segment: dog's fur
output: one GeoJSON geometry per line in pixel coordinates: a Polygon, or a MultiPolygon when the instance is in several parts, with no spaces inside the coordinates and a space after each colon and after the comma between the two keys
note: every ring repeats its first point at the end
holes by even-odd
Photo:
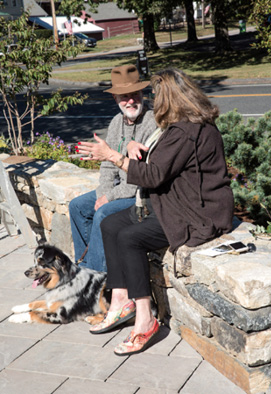
{"type": "Polygon", "coordinates": [[[50,245],[37,246],[34,255],[35,264],[24,273],[29,278],[34,279],[33,287],[42,284],[47,291],[45,295],[45,300],[39,300],[27,304],[15,306],[12,310],[14,314],[10,316],[9,321],[16,323],[21,323],[25,322],[30,323],[34,322],[63,324],[82,319],[87,316],[87,321],[91,324],[95,324],[102,321],[109,305],[106,295],[110,294],[105,291],[106,273],[99,272],[77,266],[59,249],[50,245]]]}

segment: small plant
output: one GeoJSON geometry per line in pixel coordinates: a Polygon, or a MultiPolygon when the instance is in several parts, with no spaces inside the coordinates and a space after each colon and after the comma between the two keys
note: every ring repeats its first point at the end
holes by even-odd
{"type": "Polygon", "coordinates": [[[63,140],[59,136],[55,137],[47,131],[47,132],[42,134],[38,133],[35,134],[35,141],[32,145],[29,139],[26,143],[25,150],[28,156],[36,159],[43,160],[52,159],[56,161],[60,161],[69,162],[81,168],[92,169],[99,169],[101,163],[97,161],[81,161],[81,159],[69,157],[75,152],[73,147],[65,144],[63,140]]]}
{"type": "Polygon", "coordinates": [[[48,131],[43,134],[36,133],[36,138],[34,144],[31,145],[30,139],[26,144],[28,145],[25,149],[28,156],[38,159],[44,160],[48,159],[52,159],[57,161],[61,160],[62,161],[69,161],[68,155],[70,154],[70,147],[65,145],[63,140],[58,137],[54,138],[48,131]]]}
{"type": "Polygon", "coordinates": [[[268,222],[267,220],[268,225],[267,227],[261,226],[260,226],[257,224],[255,228],[249,228],[249,232],[254,236],[252,237],[259,238],[271,238],[271,222],[268,222]]]}
{"type": "MultiPolygon", "coordinates": [[[[250,228],[249,230],[252,235],[256,238],[269,239],[271,239],[271,222],[269,221],[267,221],[267,226],[258,225],[257,224],[255,228],[250,228]]],[[[260,203],[260,205],[266,212],[270,219],[271,219],[271,214],[263,203],[260,203]]]]}
{"type": "Polygon", "coordinates": [[[0,137],[0,153],[10,153],[12,149],[11,146],[10,141],[7,137],[6,139],[3,134],[0,137]]]}

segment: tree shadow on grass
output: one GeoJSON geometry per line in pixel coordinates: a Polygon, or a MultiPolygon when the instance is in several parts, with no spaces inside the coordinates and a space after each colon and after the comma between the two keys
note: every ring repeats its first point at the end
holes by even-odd
{"type": "MultiPolygon", "coordinates": [[[[232,36],[231,38],[232,50],[222,54],[215,53],[215,39],[201,39],[194,43],[182,43],[176,46],[165,49],[159,52],[162,54],[151,59],[151,68],[156,71],[157,69],[161,68],[161,58],[163,58],[163,68],[172,66],[186,70],[188,70],[192,73],[199,73],[209,71],[216,71],[241,67],[245,65],[254,66],[270,62],[265,52],[254,49],[251,45],[255,40],[255,36],[248,32],[249,36],[242,38],[241,35],[232,36]]],[[[217,78],[213,73],[210,77],[211,79],[217,78]]],[[[200,74],[198,74],[196,78],[200,79],[200,74]]],[[[204,80],[209,78],[205,76],[204,80]]]]}
{"type": "MultiPolygon", "coordinates": [[[[266,54],[259,52],[252,48],[245,51],[232,51],[223,56],[212,52],[207,52],[185,51],[181,48],[173,50],[165,50],[164,53],[163,67],[173,66],[181,67],[193,71],[204,71],[228,69],[235,67],[246,65],[257,65],[262,64],[266,57],[266,54]]],[[[161,66],[161,60],[156,58],[151,63],[153,69],[161,66]]]]}

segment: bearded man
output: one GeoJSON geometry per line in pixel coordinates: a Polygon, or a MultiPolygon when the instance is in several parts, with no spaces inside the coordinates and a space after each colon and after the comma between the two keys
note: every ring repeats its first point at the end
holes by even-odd
{"type": "MultiPolygon", "coordinates": [[[[135,202],[136,185],[127,184],[125,172],[109,162],[102,162],[100,169],[99,187],[95,190],[73,199],[70,203],[69,208],[73,241],[75,253],[75,260],[84,266],[99,271],[107,271],[100,225],[101,221],[107,216],[132,206],[135,202]]],[[[153,112],[146,103],[144,103],[142,90],[149,85],[150,81],[140,81],[138,70],[134,65],[126,65],[112,69],[111,76],[112,87],[105,91],[112,94],[121,111],[112,120],[108,129],[106,141],[111,148],[130,158],[141,160],[142,151],[146,150],[144,143],[156,128],[153,112]]]]}

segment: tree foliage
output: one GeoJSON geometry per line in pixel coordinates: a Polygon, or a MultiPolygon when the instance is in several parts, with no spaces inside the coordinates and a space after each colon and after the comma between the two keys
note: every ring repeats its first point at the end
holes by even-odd
{"type": "Polygon", "coordinates": [[[247,20],[251,12],[251,10],[255,1],[256,0],[226,0],[225,2],[224,0],[225,7],[224,11],[227,20],[238,20],[242,19],[247,20]]]}
{"type": "Polygon", "coordinates": [[[76,56],[80,48],[72,47],[68,40],[64,42],[56,49],[53,45],[53,38],[37,38],[35,32],[28,24],[28,14],[24,14],[16,20],[6,20],[1,17],[0,26],[0,92],[3,102],[3,113],[7,123],[9,137],[12,143],[12,148],[15,154],[23,153],[23,145],[22,132],[24,127],[30,124],[30,139],[33,144],[34,138],[34,123],[36,119],[50,114],[56,111],[65,111],[69,105],[82,104],[86,97],[76,93],[72,96],[62,97],[60,91],[53,92],[48,99],[39,94],[40,84],[48,84],[53,70],[53,66],[60,65],[67,60],[67,56],[76,56]],[[24,105],[18,105],[18,94],[23,94],[24,100],[24,105]]]}
{"type": "MultiPolygon", "coordinates": [[[[95,12],[99,4],[99,1],[87,0],[62,0],[59,4],[57,11],[58,14],[67,16],[68,18],[73,15],[76,16],[80,17],[82,13],[82,10],[86,9],[84,8],[87,3],[91,12],[95,12]]],[[[86,20],[90,16],[86,14],[86,20]]]]}
{"type": "Polygon", "coordinates": [[[250,17],[250,21],[254,23],[257,29],[257,36],[258,42],[254,44],[254,47],[268,51],[269,54],[271,54],[271,21],[270,24],[267,23],[268,15],[271,15],[271,2],[268,0],[255,0],[253,8],[250,17]]]}

